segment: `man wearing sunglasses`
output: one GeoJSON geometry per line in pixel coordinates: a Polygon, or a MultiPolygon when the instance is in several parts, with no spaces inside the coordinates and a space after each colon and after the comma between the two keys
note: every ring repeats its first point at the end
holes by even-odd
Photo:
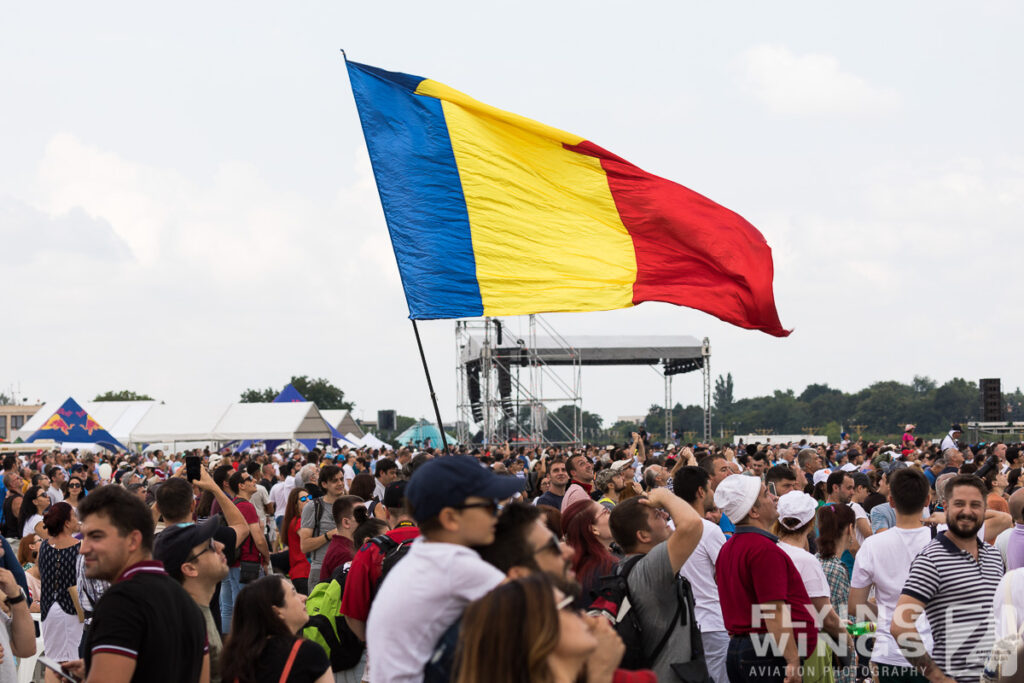
{"type": "Polygon", "coordinates": [[[405,682],[422,681],[425,667],[439,638],[459,616],[470,601],[480,598],[504,579],[503,573],[480,558],[472,547],[493,543],[497,521],[498,501],[507,499],[523,489],[525,481],[517,477],[498,476],[482,466],[472,456],[453,456],[433,459],[416,468],[405,490],[407,501],[421,533],[406,555],[385,577],[373,602],[366,628],[369,661],[375,680],[405,682]],[[395,638],[396,634],[407,632],[409,623],[418,628],[417,638],[395,638]]]}
{"type": "Polygon", "coordinates": [[[220,681],[220,656],[223,645],[210,605],[218,584],[228,576],[228,563],[224,553],[225,545],[214,538],[220,527],[220,517],[214,517],[198,525],[190,522],[170,524],[155,538],[153,555],[155,559],[163,563],[165,571],[182,585],[198,606],[204,617],[210,653],[210,681],[220,681]]]}

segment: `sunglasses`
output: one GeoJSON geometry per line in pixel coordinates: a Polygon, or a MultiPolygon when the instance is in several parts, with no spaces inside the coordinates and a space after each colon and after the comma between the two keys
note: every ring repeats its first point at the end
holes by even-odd
{"type": "Polygon", "coordinates": [[[69,489],[78,489],[82,488],[81,484],[77,483],[70,483],[68,486],[69,489]]]}
{"type": "Polygon", "coordinates": [[[563,597],[563,599],[556,604],[556,609],[559,611],[566,611],[578,615],[582,615],[583,610],[574,606],[575,599],[572,595],[563,597]]]}
{"type": "Polygon", "coordinates": [[[491,515],[496,516],[499,508],[499,500],[489,500],[491,501],[472,503],[467,503],[451,506],[453,509],[461,510],[477,508],[489,511],[491,515]]]}
{"type": "Polygon", "coordinates": [[[561,555],[561,544],[558,538],[557,538],[553,532],[547,542],[535,551],[535,554],[539,554],[545,552],[551,552],[557,555],[561,555]]]}
{"type": "Polygon", "coordinates": [[[303,495],[297,499],[301,502],[307,502],[311,500],[311,496],[307,495],[303,495]]]}

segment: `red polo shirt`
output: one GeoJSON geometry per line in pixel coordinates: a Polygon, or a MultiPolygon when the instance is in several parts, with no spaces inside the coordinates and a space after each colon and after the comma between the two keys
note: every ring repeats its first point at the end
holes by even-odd
{"type": "Polygon", "coordinates": [[[782,600],[789,605],[800,657],[804,658],[814,650],[817,642],[817,631],[810,609],[810,601],[802,579],[788,555],[778,547],[777,537],[755,526],[738,526],[735,533],[721,548],[716,565],[716,579],[725,627],[730,636],[768,633],[763,616],[759,617],[753,606],[782,600]],[[806,649],[800,646],[801,633],[806,637],[806,649]]]}

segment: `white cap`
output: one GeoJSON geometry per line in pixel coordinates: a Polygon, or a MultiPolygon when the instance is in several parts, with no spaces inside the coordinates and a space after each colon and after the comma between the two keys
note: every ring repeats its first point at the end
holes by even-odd
{"type": "Polygon", "coordinates": [[[145,468],[156,468],[157,466],[155,462],[151,460],[148,460],[143,463],[142,467],[145,468]]]}
{"type": "Polygon", "coordinates": [[[756,501],[762,486],[760,478],[733,474],[726,477],[718,486],[714,495],[715,505],[734,523],[739,522],[746,517],[756,501]]]}
{"type": "Polygon", "coordinates": [[[832,472],[830,469],[824,468],[825,469],[820,469],[814,473],[812,480],[815,486],[821,483],[825,482],[832,472]]]}
{"type": "Polygon", "coordinates": [[[783,527],[792,530],[798,529],[808,523],[816,515],[817,503],[813,497],[801,491],[790,491],[779,498],[777,507],[779,522],[783,527]],[[794,526],[790,526],[784,523],[785,518],[796,518],[799,523],[794,526]]]}
{"type": "Polygon", "coordinates": [[[610,466],[610,469],[617,472],[622,470],[632,465],[632,460],[625,459],[613,462],[610,466]]]}
{"type": "Polygon", "coordinates": [[[847,472],[858,472],[858,467],[851,463],[845,463],[841,468],[842,471],[847,472]]]}

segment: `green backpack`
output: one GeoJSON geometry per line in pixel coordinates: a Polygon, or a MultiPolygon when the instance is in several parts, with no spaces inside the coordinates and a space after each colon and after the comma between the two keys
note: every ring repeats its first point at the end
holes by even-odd
{"type": "Polygon", "coordinates": [[[352,632],[344,618],[339,612],[350,563],[346,563],[333,572],[330,580],[316,585],[306,602],[306,608],[310,618],[302,633],[303,637],[316,643],[323,647],[329,657],[333,671],[338,672],[353,668],[359,663],[366,645],[352,632]]]}

